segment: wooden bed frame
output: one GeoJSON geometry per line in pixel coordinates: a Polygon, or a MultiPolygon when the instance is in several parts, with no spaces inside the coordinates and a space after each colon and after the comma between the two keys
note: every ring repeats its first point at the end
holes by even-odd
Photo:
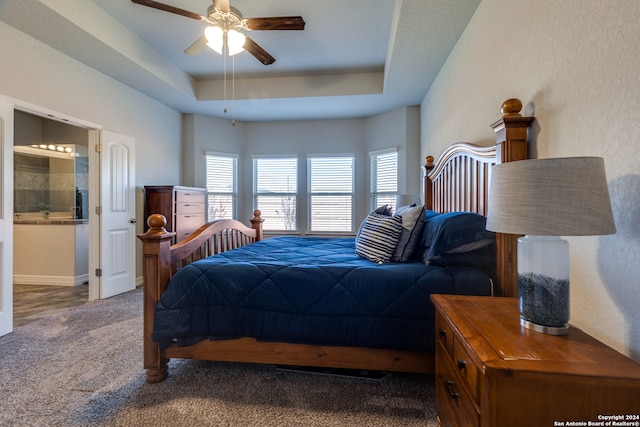
{"type": "MultiPolygon", "coordinates": [[[[262,236],[262,220],[257,209],[249,227],[235,220],[219,220],[205,224],[186,239],[172,246],[171,241],[174,234],[165,231],[166,219],[161,215],[151,215],[148,219],[149,231],[139,236],[143,243],[144,287],[144,367],[147,371],[147,383],[162,382],[167,376],[167,365],[170,358],[324,367],[409,372],[434,373],[435,357],[434,353],[401,351],[382,349],[260,342],[252,338],[215,341],[204,340],[190,346],[180,347],[176,344],[161,350],[159,344],[151,339],[155,308],[170,279],[179,268],[196,260],[260,240],[262,236]]],[[[527,159],[527,129],[533,118],[520,116],[521,102],[515,98],[504,102],[502,106],[503,117],[492,125],[497,137],[497,144],[490,147],[482,147],[464,143],[455,144],[445,151],[437,163],[429,156],[424,167],[424,198],[426,207],[439,212],[468,211],[486,214],[487,195],[492,164],[527,159]]],[[[516,236],[498,234],[496,243],[497,257],[495,295],[506,296],[517,296],[516,236]]]]}

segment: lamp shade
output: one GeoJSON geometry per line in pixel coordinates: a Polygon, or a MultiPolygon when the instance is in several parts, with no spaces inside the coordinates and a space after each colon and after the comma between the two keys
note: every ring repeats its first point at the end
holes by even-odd
{"type": "Polygon", "coordinates": [[[616,232],[611,207],[603,159],[599,157],[571,157],[559,158],[524,160],[496,165],[492,168],[487,213],[487,229],[496,232],[545,236],[578,236],[612,234],[616,232]]]}

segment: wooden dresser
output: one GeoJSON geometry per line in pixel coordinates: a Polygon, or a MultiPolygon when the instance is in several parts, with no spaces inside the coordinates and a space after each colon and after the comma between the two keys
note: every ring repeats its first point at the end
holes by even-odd
{"type": "MultiPolygon", "coordinates": [[[[206,222],[206,204],[207,194],[206,189],[200,188],[177,186],[145,186],[145,218],[153,214],[161,214],[165,216],[167,220],[167,224],[165,228],[170,232],[176,232],[174,243],[181,241],[206,222]]],[[[148,228],[145,222],[145,233],[148,228]]]]}
{"type": "Polygon", "coordinates": [[[581,425],[612,425],[606,421],[626,421],[632,423],[619,425],[640,425],[640,365],[610,348],[578,329],[571,327],[568,336],[553,336],[539,333],[520,327],[518,303],[516,298],[435,295],[431,296],[436,308],[436,332],[438,339],[436,351],[436,401],[439,425],[443,427],[463,426],[530,427],[581,425]]]}

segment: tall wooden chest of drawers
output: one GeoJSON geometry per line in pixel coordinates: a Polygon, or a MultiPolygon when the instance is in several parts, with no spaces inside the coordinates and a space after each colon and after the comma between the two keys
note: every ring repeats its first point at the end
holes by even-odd
{"type": "Polygon", "coordinates": [[[585,425],[640,425],[640,364],[610,348],[578,329],[571,327],[568,335],[554,336],[531,331],[520,326],[517,298],[434,295],[431,297],[436,309],[436,403],[440,427],[466,426],[503,427],[511,426],[526,427],[585,425]]]}
{"type": "MultiPolygon", "coordinates": [[[[206,211],[206,204],[207,196],[206,189],[201,188],[177,186],[145,186],[145,221],[148,216],[154,214],[161,214],[165,216],[167,220],[167,224],[165,228],[170,232],[176,232],[174,243],[181,241],[206,222],[207,218],[206,211]]],[[[148,228],[145,222],[145,232],[148,228]]]]}

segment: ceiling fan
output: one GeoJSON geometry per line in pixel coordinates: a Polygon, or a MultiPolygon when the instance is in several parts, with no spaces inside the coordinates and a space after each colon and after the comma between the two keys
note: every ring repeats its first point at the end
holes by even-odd
{"type": "Polygon", "coordinates": [[[207,16],[202,16],[193,12],[152,0],[130,0],[134,3],[187,17],[193,19],[206,22],[211,25],[205,29],[205,34],[185,50],[186,54],[196,55],[200,53],[208,46],[217,52],[222,54],[225,47],[230,55],[246,50],[262,63],[266,65],[272,64],[276,59],[241,31],[246,30],[250,31],[259,30],[303,30],[305,26],[303,18],[299,16],[251,18],[243,18],[241,13],[229,4],[229,0],[213,0],[207,11],[207,16]]]}

